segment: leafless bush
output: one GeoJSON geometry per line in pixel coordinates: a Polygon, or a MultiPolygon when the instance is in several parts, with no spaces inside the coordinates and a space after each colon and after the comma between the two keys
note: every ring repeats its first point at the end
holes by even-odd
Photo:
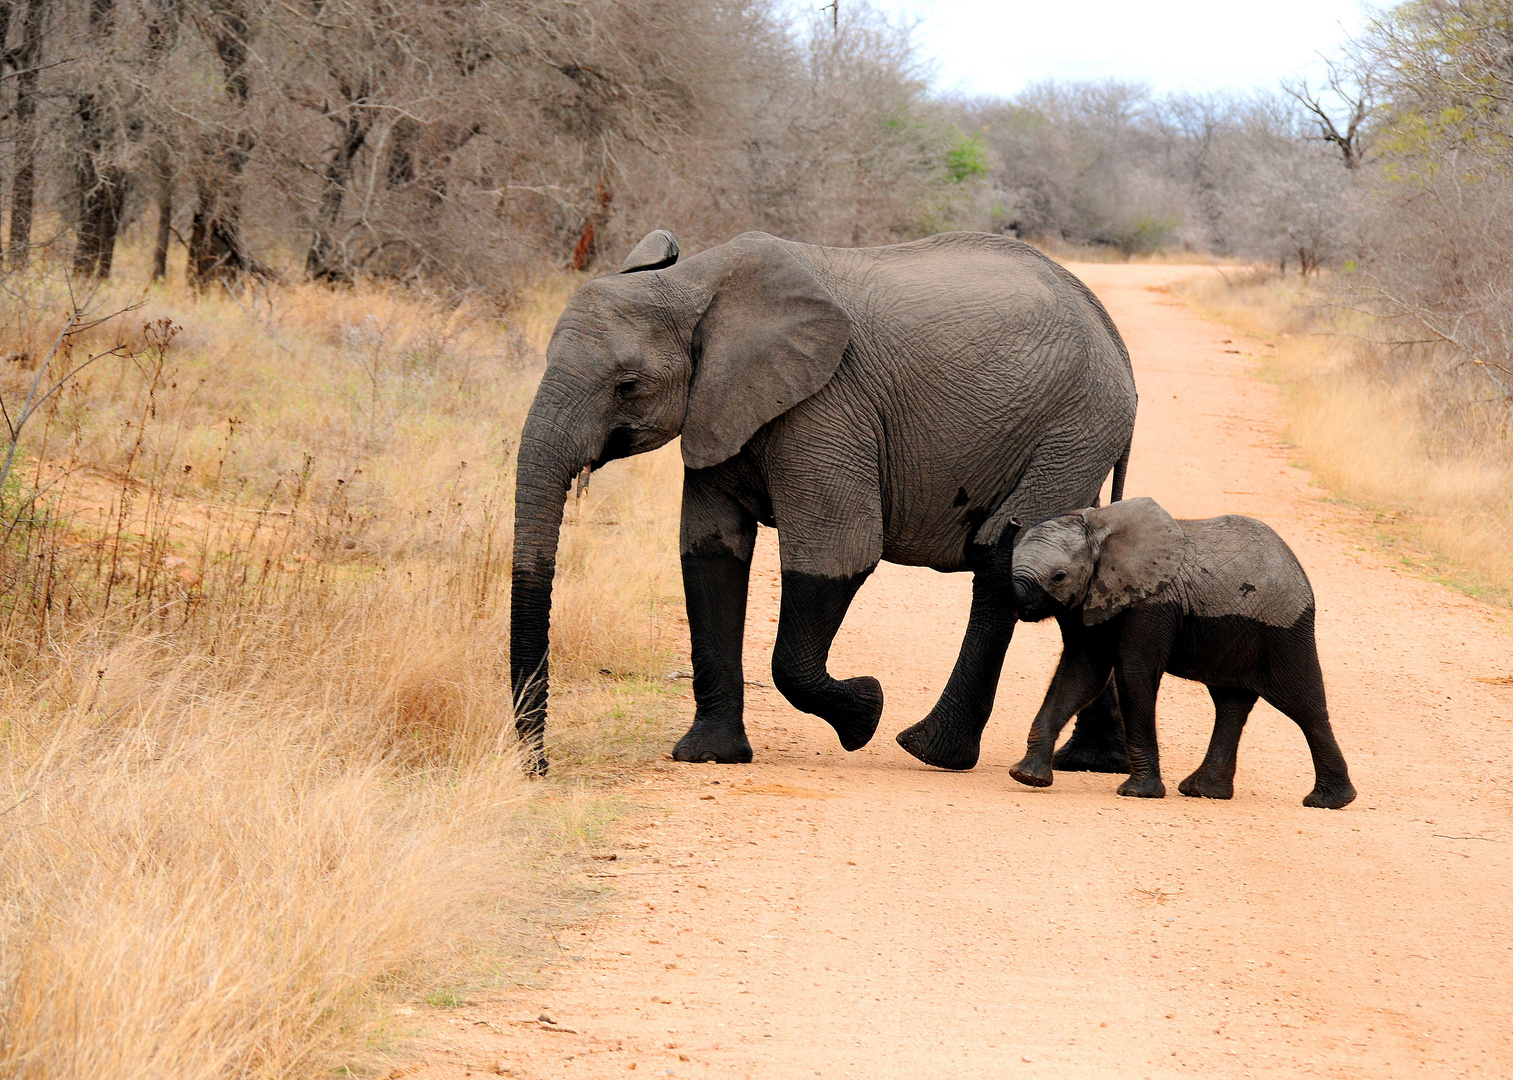
{"type": "Polygon", "coordinates": [[[1176,94],[1158,98],[1142,86],[1107,82],[1035,85],[1011,101],[981,101],[958,106],[959,124],[982,134],[993,155],[988,181],[993,195],[978,217],[979,227],[1035,238],[1108,246],[1130,255],[1175,246],[1197,251],[1254,257],[1309,273],[1340,258],[1349,246],[1348,197],[1351,184],[1340,157],[1314,136],[1309,113],[1294,99],[1277,93],[1242,96],[1176,94]]]}

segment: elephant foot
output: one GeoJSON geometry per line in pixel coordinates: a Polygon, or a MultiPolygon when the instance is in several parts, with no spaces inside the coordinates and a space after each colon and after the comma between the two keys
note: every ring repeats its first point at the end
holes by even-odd
{"type": "Polygon", "coordinates": [[[1216,774],[1205,772],[1201,767],[1179,784],[1179,790],[1184,796],[1228,800],[1233,797],[1233,780],[1216,774]]]}
{"type": "Polygon", "coordinates": [[[955,771],[971,770],[977,764],[980,754],[981,725],[972,726],[959,718],[941,715],[945,711],[938,705],[925,719],[898,733],[896,740],[900,746],[917,759],[935,767],[955,771]]]}
{"type": "Polygon", "coordinates": [[[841,681],[838,685],[840,703],[829,707],[821,716],[835,729],[842,747],[848,752],[857,750],[867,745],[875,734],[883,709],[884,697],[881,685],[877,679],[867,676],[860,676],[841,681]]]}
{"type": "Polygon", "coordinates": [[[673,759],[682,762],[708,762],[726,764],[749,764],[753,758],[752,749],[741,724],[724,724],[696,718],[690,729],[674,747],[673,759]]]}
{"type": "Polygon", "coordinates": [[[1166,789],[1159,775],[1138,777],[1132,776],[1119,786],[1117,792],[1120,796],[1157,799],[1165,797],[1166,789]]]}
{"type": "Polygon", "coordinates": [[[1129,774],[1130,766],[1126,751],[1123,717],[1111,682],[1093,702],[1079,714],[1070,737],[1052,759],[1053,769],[1060,771],[1078,771],[1129,774]]]}
{"type": "Polygon", "coordinates": [[[1352,802],[1356,798],[1357,792],[1353,785],[1347,779],[1327,784],[1318,780],[1314,789],[1303,801],[1304,806],[1317,808],[1340,809],[1352,802]]]}
{"type": "Polygon", "coordinates": [[[1053,781],[1053,770],[1050,764],[1043,759],[1034,759],[1027,756],[1009,770],[1013,779],[1028,786],[1043,788],[1051,786],[1053,781]]]}
{"type": "Polygon", "coordinates": [[[1052,758],[1052,767],[1059,771],[1080,771],[1106,773],[1128,773],[1130,766],[1122,740],[1116,742],[1099,739],[1079,739],[1079,732],[1074,730],[1072,737],[1052,758]]]}

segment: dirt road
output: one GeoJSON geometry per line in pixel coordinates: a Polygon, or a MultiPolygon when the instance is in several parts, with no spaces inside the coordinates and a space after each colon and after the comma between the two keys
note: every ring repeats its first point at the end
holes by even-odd
{"type": "Polygon", "coordinates": [[[1332,716],[1361,798],[1340,813],[1302,807],[1313,778],[1301,733],[1263,702],[1247,727],[1233,801],[1183,799],[1175,785],[1201,758],[1213,716],[1203,687],[1168,678],[1159,707],[1167,799],[1118,799],[1113,776],[1060,774],[1049,790],[1023,788],[1008,777],[1059,650],[1054,625],[1020,627],[1012,645],[980,766],[966,775],[933,771],[904,754],[891,736],[926,713],[949,673],[966,619],[967,578],[883,565],[863,589],[831,656],[834,675],[876,674],[888,695],[879,737],[855,755],[841,751],[825,723],[796,712],[765,683],[777,608],[776,537],[762,532],[748,635],[748,723],[758,762],[748,767],[662,765],[636,786],[640,802],[601,877],[617,890],[595,923],[569,931],[550,989],[433,1016],[421,1075],[440,1078],[505,1068],[517,1076],[825,1077],[1513,1076],[1513,684],[1513,637],[1507,616],[1396,569],[1352,540],[1364,533],[1354,512],[1328,503],[1280,442],[1281,394],[1255,374],[1264,347],[1198,317],[1159,288],[1191,268],[1089,265],[1074,268],[1103,299],[1131,347],[1141,398],[1128,492],[1153,495],[1180,518],[1239,511],[1266,519],[1292,544],[1312,576],[1332,716]],[[543,1011],[569,1032],[532,1022],[543,1011]]]}

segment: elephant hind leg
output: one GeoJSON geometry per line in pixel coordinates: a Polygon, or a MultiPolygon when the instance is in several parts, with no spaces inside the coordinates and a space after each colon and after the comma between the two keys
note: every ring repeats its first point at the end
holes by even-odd
{"type": "Polygon", "coordinates": [[[924,719],[896,735],[897,742],[910,754],[929,765],[950,770],[971,770],[978,762],[982,734],[990,715],[1005,654],[1017,621],[1005,587],[993,581],[988,573],[974,574],[971,612],[960,654],[947,685],[936,705],[924,719]]]}
{"type": "Polygon", "coordinates": [[[1315,787],[1303,801],[1305,806],[1338,809],[1354,800],[1357,793],[1349,778],[1347,766],[1333,733],[1328,715],[1326,697],[1313,629],[1313,618],[1311,613],[1293,627],[1276,633],[1268,648],[1271,684],[1261,696],[1299,725],[1307,741],[1315,770],[1315,787]]]}
{"type": "Polygon", "coordinates": [[[875,733],[883,706],[882,686],[875,678],[864,676],[836,681],[827,671],[829,651],[854,595],[871,572],[870,568],[849,577],[833,577],[793,571],[783,571],[780,615],[772,666],[774,685],[797,709],[817,715],[833,726],[844,749],[852,752],[866,745],[875,733]]]}
{"type": "Polygon", "coordinates": [[[1180,792],[1185,796],[1224,799],[1232,798],[1238,746],[1244,726],[1258,697],[1252,690],[1210,687],[1209,691],[1215,705],[1215,723],[1206,755],[1199,767],[1179,785],[1180,792]]]}
{"type": "Polygon", "coordinates": [[[1120,709],[1114,682],[1111,678],[1096,699],[1079,713],[1071,735],[1063,746],[1056,752],[1051,765],[1057,771],[1078,771],[1127,774],[1130,770],[1125,740],[1123,716],[1120,709]]]}

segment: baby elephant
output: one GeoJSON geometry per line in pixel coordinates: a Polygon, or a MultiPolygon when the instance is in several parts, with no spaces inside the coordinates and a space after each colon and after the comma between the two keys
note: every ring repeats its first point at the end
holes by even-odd
{"type": "Polygon", "coordinates": [[[1150,498],[1137,498],[1050,519],[1020,532],[1013,542],[1011,569],[1015,607],[1026,622],[1057,617],[1065,650],[1028,738],[1028,752],[1010,775],[1031,786],[1050,786],[1055,740],[1067,720],[1099,694],[1113,671],[1123,713],[1131,774],[1118,790],[1119,795],[1163,798],[1155,724],[1156,696],[1164,672],[1206,683],[1215,704],[1216,720],[1207,754],[1200,767],[1179,786],[1183,795],[1232,798],[1237,749],[1243,726],[1259,696],[1300,725],[1312,754],[1317,782],[1303,804],[1314,807],[1343,808],[1357,795],[1330,726],[1314,633],[1315,601],[1307,576],[1290,548],[1264,523],[1240,515],[1178,522],[1150,498]]]}

